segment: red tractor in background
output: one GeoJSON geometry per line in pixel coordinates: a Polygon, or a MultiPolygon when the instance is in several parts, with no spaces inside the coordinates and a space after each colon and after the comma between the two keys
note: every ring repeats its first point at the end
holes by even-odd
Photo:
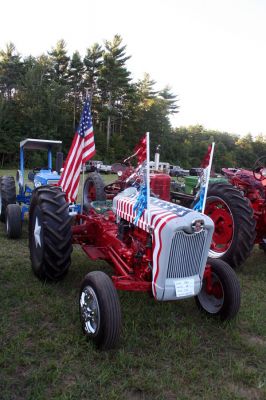
{"type": "Polygon", "coordinates": [[[256,223],[256,234],[254,238],[254,243],[259,244],[260,248],[266,252],[266,156],[261,156],[255,163],[252,171],[244,169],[224,168],[222,169],[222,173],[227,177],[229,182],[242,193],[249,203],[253,210],[256,223]]]}

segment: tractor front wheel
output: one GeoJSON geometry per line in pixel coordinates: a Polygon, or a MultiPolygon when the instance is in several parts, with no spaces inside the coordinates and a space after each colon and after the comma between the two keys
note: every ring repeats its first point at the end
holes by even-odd
{"type": "Polygon", "coordinates": [[[253,210],[247,199],[243,197],[239,190],[238,190],[230,184],[224,183],[214,183],[209,186],[206,202],[205,212],[213,221],[215,226],[209,256],[213,258],[217,258],[222,259],[230,264],[232,268],[236,268],[244,262],[250,254],[254,244],[256,233],[256,222],[253,216],[253,210]]]}
{"type": "Polygon", "coordinates": [[[199,294],[195,297],[196,303],[200,310],[211,316],[219,317],[223,321],[234,318],[238,312],[240,307],[240,285],[234,270],[227,263],[222,260],[208,258],[203,280],[202,288],[199,294]]]}
{"type": "Polygon", "coordinates": [[[86,276],[82,283],[80,291],[79,304],[80,316],[83,330],[88,339],[92,339],[98,348],[105,350],[113,348],[117,345],[119,339],[121,327],[121,313],[120,304],[117,292],[110,278],[106,274],[101,271],[95,271],[86,275],[86,276]]]}
{"type": "Polygon", "coordinates": [[[15,181],[13,177],[8,176],[4,176],[0,178],[0,220],[5,223],[6,217],[6,209],[9,204],[15,204],[16,202],[16,192],[15,181]]]}
{"type": "Polygon", "coordinates": [[[21,207],[17,204],[9,204],[6,209],[6,229],[7,237],[11,239],[16,239],[20,237],[22,232],[21,207]]]}
{"type": "Polygon", "coordinates": [[[71,261],[72,244],[71,221],[68,204],[65,199],[65,195],[58,186],[43,186],[34,190],[29,211],[29,241],[30,255],[33,272],[42,280],[59,281],[65,276],[69,268],[71,261]]]}

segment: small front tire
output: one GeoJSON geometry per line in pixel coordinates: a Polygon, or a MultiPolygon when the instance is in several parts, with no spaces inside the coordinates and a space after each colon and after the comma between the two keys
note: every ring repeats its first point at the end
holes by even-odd
{"type": "Polygon", "coordinates": [[[16,202],[16,192],[15,181],[13,177],[7,176],[2,176],[0,179],[0,220],[5,223],[6,217],[6,209],[9,204],[15,204],[16,202]]]}
{"type": "Polygon", "coordinates": [[[206,269],[204,276],[201,292],[194,298],[199,309],[209,315],[209,316],[218,317],[223,321],[234,318],[238,313],[240,306],[240,299],[241,299],[239,282],[233,269],[227,263],[222,260],[208,258],[206,269]]]}
{"type": "Polygon", "coordinates": [[[103,350],[108,350],[115,347],[119,341],[121,326],[121,311],[120,304],[117,292],[110,278],[106,274],[101,271],[95,271],[86,275],[82,283],[80,291],[79,302],[80,317],[82,325],[82,328],[87,338],[93,340],[97,347],[103,350]]]}
{"type": "Polygon", "coordinates": [[[12,239],[16,239],[20,237],[22,232],[21,207],[17,204],[9,204],[6,209],[6,233],[8,238],[12,239]]]}

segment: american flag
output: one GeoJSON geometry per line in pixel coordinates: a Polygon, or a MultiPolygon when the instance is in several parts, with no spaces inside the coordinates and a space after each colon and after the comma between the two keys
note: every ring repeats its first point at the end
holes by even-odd
{"type": "Polygon", "coordinates": [[[69,152],[64,166],[64,170],[58,184],[66,194],[67,198],[69,202],[74,202],[77,198],[80,176],[81,166],[88,160],[95,155],[95,148],[94,135],[91,116],[89,99],[85,101],[81,117],[79,126],[74,136],[71,147],[69,152]]]}

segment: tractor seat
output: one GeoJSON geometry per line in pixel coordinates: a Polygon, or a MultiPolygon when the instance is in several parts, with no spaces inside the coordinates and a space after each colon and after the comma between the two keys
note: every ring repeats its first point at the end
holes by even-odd
{"type": "Polygon", "coordinates": [[[28,174],[28,180],[33,182],[34,180],[35,173],[32,171],[31,170],[28,174]]]}

